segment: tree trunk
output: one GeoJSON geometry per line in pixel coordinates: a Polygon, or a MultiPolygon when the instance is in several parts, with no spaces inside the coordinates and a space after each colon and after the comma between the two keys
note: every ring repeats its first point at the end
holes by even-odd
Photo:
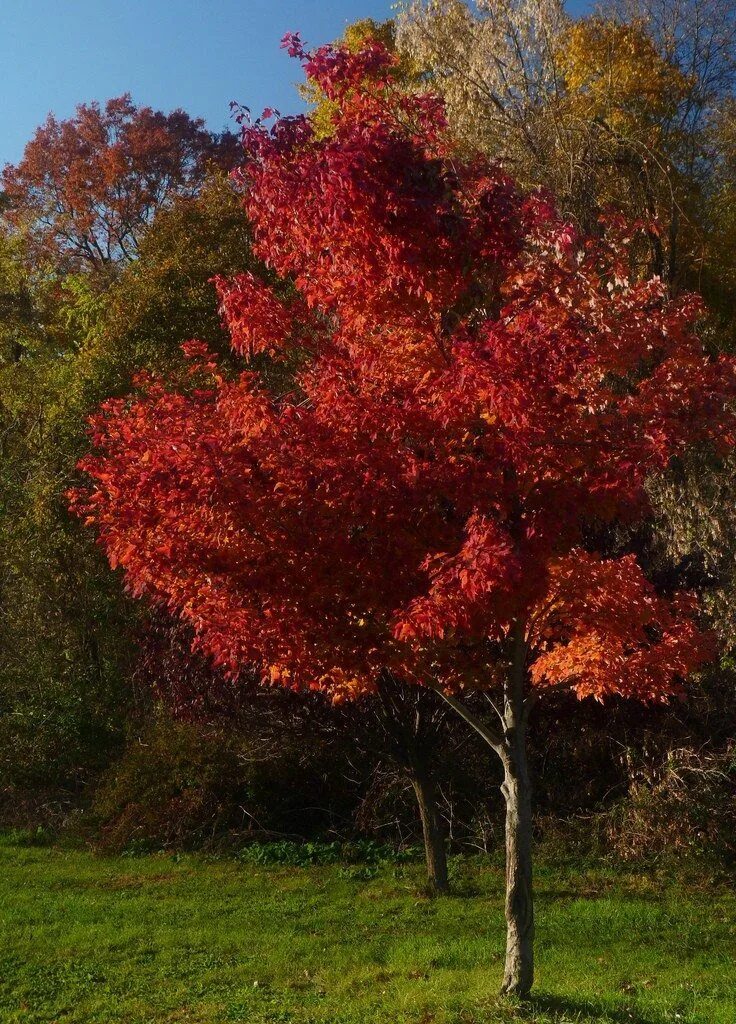
{"type": "Polygon", "coordinates": [[[425,772],[420,770],[411,772],[411,781],[416,796],[422,824],[428,880],[431,891],[438,893],[447,892],[449,888],[445,831],[437,804],[436,786],[433,779],[425,772]]]}
{"type": "Polygon", "coordinates": [[[506,802],[506,892],[505,911],[507,930],[505,970],[501,992],[526,998],[532,989],[534,970],[534,924],[532,878],[532,829],[531,792],[526,753],[526,727],[532,699],[527,693],[526,646],[524,624],[518,621],[514,629],[510,670],[504,684],[502,713],[498,712],[502,726],[500,730],[483,721],[463,703],[439,686],[435,687],[447,703],[471,726],[498,755],[504,767],[504,781],[501,788],[506,802]]]}
{"type": "Polygon", "coordinates": [[[507,927],[506,957],[502,993],[528,997],[533,983],[534,967],[534,922],[532,880],[532,824],[531,793],[526,752],[526,728],[529,706],[525,698],[526,662],[526,647],[521,627],[515,633],[512,666],[504,687],[503,740],[498,752],[504,766],[504,781],[501,788],[506,802],[505,840],[506,848],[506,889],[505,912],[507,927]]]}
{"type": "Polygon", "coordinates": [[[437,788],[432,767],[436,757],[439,729],[441,731],[443,716],[438,716],[438,707],[427,695],[404,683],[386,669],[379,677],[377,719],[381,724],[387,740],[385,748],[410,782],[415,793],[422,826],[429,889],[436,893],[447,892],[449,887],[444,823],[437,803],[437,788]]]}
{"type": "Polygon", "coordinates": [[[534,965],[534,920],[532,882],[532,823],[530,786],[526,761],[525,739],[522,727],[507,749],[503,758],[505,778],[501,788],[506,802],[506,890],[505,913],[507,925],[506,957],[502,993],[528,997],[533,983],[534,965]]]}

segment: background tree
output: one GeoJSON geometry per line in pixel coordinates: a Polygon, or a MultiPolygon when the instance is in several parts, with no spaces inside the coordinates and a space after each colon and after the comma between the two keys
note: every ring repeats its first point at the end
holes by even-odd
{"type": "Polygon", "coordinates": [[[554,0],[466,5],[456,0],[405,3],[398,19],[398,51],[420,66],[447,100],[449,121],[458,138],[471,150],[479,150],[503,162],[524,184],[550,186],[564,210],[590,231],[601,208],[611,202],[631,216],[658,223],[650,234],[652,269],[676,288],[691,283],[701,268],[712,172],[716,151],[712,129],[715,115],[733,87],[734,20],[719,0],[704,4],[672,4],[668,0],[603,7],[598,15],[575,20],[554,0]]]}
{"type": "Polygon", "coordinates": [[[0,362],[4,364],[16,361],[23,355],[35,332],[36,318],[40,316],[40,311],[32,296],[32,287],[25,269],[21,242],[4,231],[0,231],[0,362]]]}
{"type": "Polygon", "coordinates": [[[27,236],[35,261],[50,260],[54,268],[101,270],[135,258],[143,234],[157,211],[169,204],[176,195],[193,196],[199,189],[208,163],[229,170],[234,154],[234,138],[227,134],[218,137],[205,129],[204,123],[179,110],[169,114],[134,105],[128,93],[101,106],[96,103],[79,105],[73,118],[58,122],[52,113],[27,145],[20,163],[6,165],[1,179],[7,202],[6,218],[14,228],[27,236]]]}
{"type": "Polygon", "coordinates": [[[559,41],[570,24],[558,0],[525,0],[521,2],[477,3],[471,7],[457,0],[433,0],[427,3],[404,4],[397,20],[397,47],[400,54],[413,62],[445,100],[449,123],[465,151],[482,151],[503,161],[520,180],[540,184],[538,166],[548,164],[545,152],[559,140],[555,105],[561,86],[559,41]]]}
{"type": "Polygon", "coordinates": [[[564,94],[558,113],[578,143],[571,162],[578,168],[578,178],[570,177],[568,194],[575,194],[582,217],[611,205],[648,222],[652,272],[667,280],[670,289],[676,285],[678,272],[677,231],[686,188],[677,167],[684,139],[678,129],[678,117],[689,90],[688,79],[678,66],[662,56],[640,21],[620,23],[612,19],[590,18],[573,22],[560,40],[560,64],[564,94]],[[669,234],[663,239],[663,228],[669,226],[669,234]]]}
{"type": "MultiPolygon", "coordinates": [[[[215,273],[231,274],[252,265],[249,230],[233,187],[221,174],[199,182],[197,196],[179,196],[156,216],[140,246],[138,258],[122,270],[103,292],[85,274],[66,276],[62,282],[28,275],[23,254],[11,266],[19,287],[7,293],[18,298],[16,319],[5,321],[8,357],[0,364],[1,469],[0,484],[0,732],[2,755],[0,782],[8,815],[19,813],[23,805],[54,808],[75,803],[121,748],[131,707],[131,687],[141,623],[89,539],[68,516],[64,494],[75,478],[75,463],[85,446],[85,417],[104,397],[127,390],[135,370],[171,369],[182,363],[179,346],[193,329],[221,352],[228,346],[210,277],[215,273]]],[[[8,244],[21,245],[15,235],[8,244]]]]}
{"type": "Polygon", "coordinates": [[[308,350],[314,355],[289,394],[274,394],[252,371],[230,379],[203,342],[187,343],[191,379],[175,389],[154,378],[139,378],[140,397],[107,402],[94,420],[95,453],[81,462],[93,483],[73,496],[74,507],[98,532],[112,566],[123,566],[129,590],[179,614],[194,630],[197,646],[233,677],[256,664],[265,683],[327,691],[335,701],[374,691],[384,674],[434,690],[498,753],[504,771],[507,865],[507,953],[503,991],[527,995],[532,984],[531,801],[525,739],[530,711],[544,691],[563,687],[582,697],[666,700],[711,653],[710,639],[698,630],[693,596],[656,590],[631,551],[610,548],[611,527],[651,516],[645,481],[694,443],[728,444],[734,425],[726,404],[736,393],[733,363],[707,357],[693,327],[702,307],[695,298],[669,302],[659,279],[638,280],[626,258],[632,241],[615,222],[601,241],[583,238],[539,196],[525,196],[488,161],[461,161],[443,129],[442,106],[434,95],[409,96],[391,80],[395,59],[373,42],[358,53],[325,47],[309,54],[295,36],[286,41],[312,80],[341,111],[333,135],[319,139],[308,118],[279,119],[270,131],[258,123],[245,129],[247,212],[254,226],[256,254],[279,276],[293,280],[297,291],[282,297],[250,273],[218,285],[234,348],[243,355],[308,350]],[[481,720],[463,697],[466,692],[488,692],[499,720],[481,720]]]}
{"type": "Polygon", "coordinates": [[[342,702],[337,705],[338,720],[344,725],[354,739],[380,764],[391,763],[410,786],[415,798],[421,825],[429,892],[438,894],[449,891],[449,877],[447,855],[447,830],[441,807],[440,792],[441,782],[450,776],[449,765],[452,759],[453,738],[448,725],[446,709],[433,693],[420,690],[386,671],[376,679],[374,690],[358,701],[342,702]]]}

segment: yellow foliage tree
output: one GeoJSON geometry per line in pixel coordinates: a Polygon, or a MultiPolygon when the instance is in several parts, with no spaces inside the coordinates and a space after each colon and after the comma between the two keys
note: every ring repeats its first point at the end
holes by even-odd
{"type": "Polygon", "coordinates": [[[628,24],[596,17],[573,22],[560,40],[559,65],[570,114],[587,120],[604,121],[612,130],[624,136],[642,135],[642,140],[654,145],[675,116],[679,105],[688,93],[689,81],[680,69],[659,54],[643,23],[638,20],[628,24]]]}

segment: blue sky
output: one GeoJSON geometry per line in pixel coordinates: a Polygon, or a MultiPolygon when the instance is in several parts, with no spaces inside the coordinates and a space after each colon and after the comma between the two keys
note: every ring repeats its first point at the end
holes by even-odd
{"type": "MultiPolygon", "coordinates": [[[[18,160],[29,137],[51,109],[60,119],[71,115],[77,103],[131,93],[135,102],[167,111],[179,107],[204,118],[215,131],[229,125],[229,101],[238,100],[258,113],[267,105],[289,113],[301,108],[293,85],[300,77],[298,65],[279,50],[279,41],[286,31],[298,30],[307,43],[318,44],[338,37],[347,23],[360,17],[389,18],[393,0],[97,0],[0,0],[0,165],[18,160]]],[[[584,0],[576,0],[571,7],[579,7],[584,0]]]]}

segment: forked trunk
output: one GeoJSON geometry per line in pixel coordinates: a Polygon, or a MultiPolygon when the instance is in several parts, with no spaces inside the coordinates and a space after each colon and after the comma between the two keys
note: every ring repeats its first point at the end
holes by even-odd
{"type": "Polygon", "coordinates": [[[434,780],[425,772],[417,771],[412,773],[411,781],[416,797],[422,825],[428,881],[430,889],[437,893],[447,892],[449,888],[446,844],[444,827],[437,803],[437,794],[434,780]]]}
{"type": "Polygon", "coordinates": [[[519,621],[514,629],[511,664],[503,689],[503,709],[498,711],[502,729],[488,725],[464,704],[439,686],[435,687],[445,700],[498,754],[504,769],[504,781],[501,788],[506,802],[506,891],[505,912],[507,927],[506,955],[502,994],[511,994],[524,998],[530,994],[534,973],[534,922],[532,880],[532,827],[531,792],[526,753],[526,729],[531,700],[527,692],[526,659],[526,644],[523,624],[519,621]]]}

